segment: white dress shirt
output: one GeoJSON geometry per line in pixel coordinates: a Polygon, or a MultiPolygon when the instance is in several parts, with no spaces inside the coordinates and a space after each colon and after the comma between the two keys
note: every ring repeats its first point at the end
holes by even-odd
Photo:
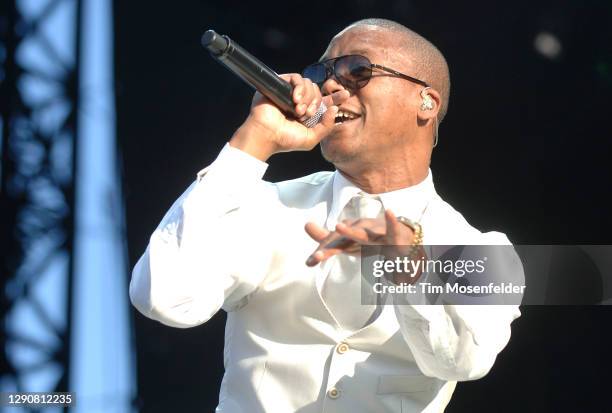
{"type": "MultiPolygon", "coordinates": [[[[261,180],[268,165],[226,144],[214,163],[198,174],[198,178],[171,207],[151,237],[148,247],[134,268],[129,290],[132,303],[142,314],[170,326],[185,328],[201,325],[221,309],[228,312],[225,336],[224,364],[225,370],[217,412],[301,412],[441,412],[448,403],[457,381],[477,379],[485,375],[510,338],[510,323],[521,314],[516,306],[483,306],[412,305],[399,299],[384,308],[375,321],[360,329],[348,332],[339,327],[321,295],[327,271],[326,263],[310,268],[304,262],[317,245],[304,231],[304,224],[311,220],[332,230],[344,206],[360,190],[338,172],[321,172],[290,181],[270,183],[261,180]]],[[[482,233],[469,225],[463,217],[435,193],[431,171],[424,181],[411,187],[378,195],[386,208],[422,224],[425,245],[509,244],[507,237],[499,232],[482,233]]]]}

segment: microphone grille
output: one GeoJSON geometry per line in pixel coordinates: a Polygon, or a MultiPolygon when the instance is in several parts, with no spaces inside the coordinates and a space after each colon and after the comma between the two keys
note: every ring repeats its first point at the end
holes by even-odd
{"type": "Polygon", "coordinates": [[[326,105],[322,102],[315,114],[311,117],[302,122],[303,125],[309,128],[316,126],[319,122],[322,117],[327,110],[327,109],[326,105]]]}

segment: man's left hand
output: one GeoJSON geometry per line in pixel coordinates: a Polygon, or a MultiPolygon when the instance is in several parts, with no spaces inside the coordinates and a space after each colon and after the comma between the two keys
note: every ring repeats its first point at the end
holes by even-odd
{"type": "Polygon", "coordinates": [[[406,246],[412,243],[414,235],[413,230],[398,221],[392,211],[386,210],[383,218],[374,219],[366,218],[351,221],[347,220],[337,224],[334,231],[329,231],[312,222],[306,223],[305,230],[315,241],[319,242],[319,247],[307,258],[306,265],[314,266],[339,253],[352,253],[358,251],[361,245],[373,245],[406,246]]]}

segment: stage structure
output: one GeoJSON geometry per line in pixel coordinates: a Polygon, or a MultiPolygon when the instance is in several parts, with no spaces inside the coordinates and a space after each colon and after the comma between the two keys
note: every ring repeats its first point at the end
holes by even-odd
{"type": "Polygon", "coordinates": [[[74,242],[76,164],[74,155],[77,150],[77,120],[79,72],[79,22],[80,0],[57,0],[48,2],[43,9],[30,10],[18,1],[3,1],[1,6],[0,47],[1,70],[0,75],[0,128],[2,132],[1,196],[2,302],[3,325],[1,342],[3,350],[0,363],[2,391],[68,391],[69,386],[74,242]],[[57,39],[50,19],[60,7],[69,7],[73,18],[67,31],[73,38],[57,39]]]}
{"type": "Polygon", "coordinates": [[[0,96],[1,174],[0,227],[2,256],[1,265],[1,311],[2,316],[0,368],[0,391],[74,391],[77,396],[76,412],[122,412],[131,410],[135,377],[131,375],[129,311],[127,300],[123,205],[115,140],[114,97],[112,46],[112,1],[45,0],[41,1],[4,1],[0,3],[0,96]]]}

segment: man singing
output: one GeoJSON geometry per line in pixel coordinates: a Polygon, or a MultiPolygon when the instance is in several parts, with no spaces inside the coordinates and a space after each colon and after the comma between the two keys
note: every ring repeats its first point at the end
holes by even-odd
{"type": "Polygon", "coordinates": [[[309,66],[301,74],[282,75],[292,84],[296,112],[305,119],[313,115],[323,101],[328,108],[320,123],[312,129],[285,115],[258,92],[254,96],[250,113],[211,165],[198,174],[197,179],[166,213],[133,271],[130,287],[131,302],[142,314],[170,326],[185,328],[203,324],[222,308],[228,313],[224,356],[225,370],[217,412],[231,413],[244,412],[442,412],[448,403],[457,382],[484,377],[510,338],[510,323],[521,314],[516,305],[413,305],[394,296],[390,305],[362,304],[360,295],[361,275],[355,264],[357,246],[373,244],[400,245],[510,244],[506,236],[497,232],[481,233],[436,194],[429,165],[439,126],[448,108],[450,81],[445,58],[429,41],[396,22],[369,18],[352,24],[334,37],[319,62],[309,66]],[[321,172],[290,181],[271,183],[262,180],[270,156],[282,152],[313,149],[319,142],[324,158],[335,165],[336,172],[321,172]]]}

